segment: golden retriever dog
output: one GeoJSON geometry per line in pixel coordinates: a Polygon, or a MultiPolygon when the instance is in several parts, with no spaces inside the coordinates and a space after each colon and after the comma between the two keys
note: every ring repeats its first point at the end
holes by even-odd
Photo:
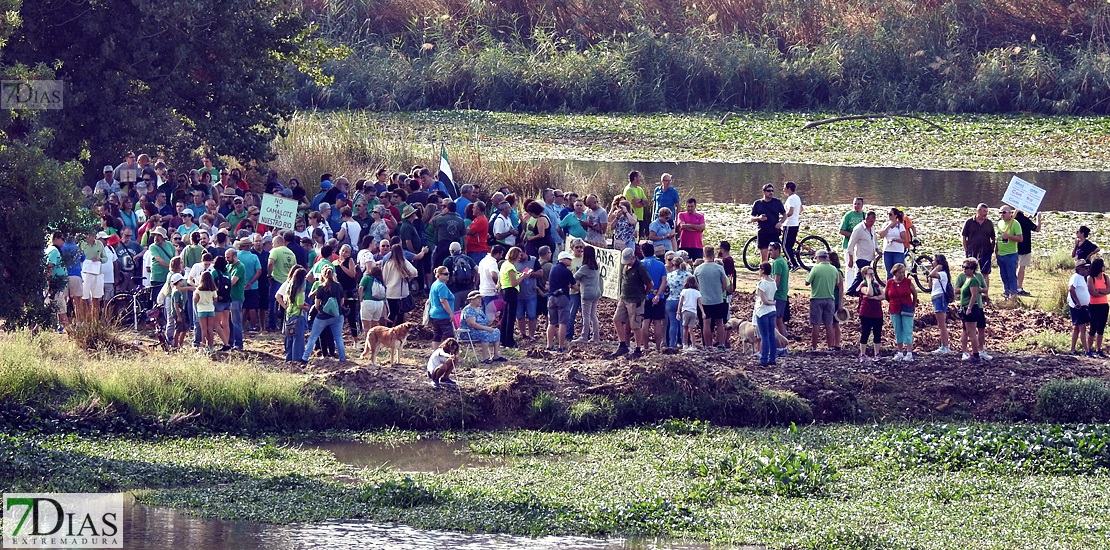
{"type": "MultiPolygon", "coordinates": [[[[730,330],[735,330],[737,333],[741,351],[746,351],[750,348],[752,352],[757,352],[761,345],[761,339],[759,335],[757,327],[752,323],[748,321],[741,321],[736,318],[732,318],[725,326],[730,330]]],[[[788,340],[776,328],[776,339],[778,348],[782,348],[786,347],[788,340]]]]}
{"type": "Polygon", "coordinates": [[[401,350],[411,330],[415,327],[414,323],[407,322],[391,328],[380,326],[373,327],[365,334],[364,349],[359,359],[371,356],[371,366],[378,366],[376,360],[379,347],[383,346],[389,349],[391,354],[390,366],[396,366],[399,362],[401,350]]]}

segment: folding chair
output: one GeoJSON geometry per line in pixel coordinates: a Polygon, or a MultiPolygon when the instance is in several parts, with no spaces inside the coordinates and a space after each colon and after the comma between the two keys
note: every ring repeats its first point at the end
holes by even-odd
{"type": "Polygon", "coordinates": [[[465,359],[467,353],[466,348],[469,348],[469,354],[473,357],[475,362],[481,361],[480,360],[476,351],[469,327],[461,322],[461,310],[454,312],[452,318],[455,329],[455,337],[460,343],[460,348],[462,351],[462,358],[465,359]],[[465,349],[462,345],[465,344],[465,349]]]}

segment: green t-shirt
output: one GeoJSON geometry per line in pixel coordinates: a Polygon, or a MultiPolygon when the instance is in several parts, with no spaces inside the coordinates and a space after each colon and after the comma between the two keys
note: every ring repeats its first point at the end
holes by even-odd
{"type": "Polygon", "coordinates": [[[245,208],[241,214],[234,211],[229,212],[225,217],[229,225],[231,230],[234,231],[240,222],[248,217],[249,213],[245,208]]]}
{"type": "Polygon", "coordinates": [[[290,249],[285,246],[281,246],[270,250],[269,260],[273,262],[273,266],[271,275],[276,282],[283,283],[287,280],[291,270],[296,264],[296,256],[290,249]]]}
{"type": "Polygon", "coordinates": [[[959,291],[961,308],[967,308],[971,302],[972,288],[980,288],[980,293],[976,301],[976,305],[982,307],[982,290],[985,286],[985,282],[982,277],[981,273],[977,272],[973,277],[969,278],[962,272],[956,279],[955,284],[959,291]]]}
{"type": "Polygon", "coordinates": [[[246,279],[245,276],[245,267],[242,262],[238,262],[233,265],[228,264],[227,271],[227,275],[234,280],[237,276],[239,280],[233,283],[230,290],[230,296],[232,301],[241,301],[245,300],[246,279]]]}
{"type": "Polygon", "coordinates": [[[519,291],[519,284],[515,286],[511,284],[510,273],[516,272],[519,279],[519,273],[512,262],[504,261],[501,266],[499,272],[499,277],[501,288],[506,289],[511,287],[519,291]]]}
{"type": "Polygon", "coordinates": [[[315,276],[319,276],[325,266],[331,266],[334,272],[335,270],[335,266],[330,260],[326,259],[321,259],[313,265],[311,272],[315,276]]]}
{"type": "Polygon", "coordinates": [[[90,260],[98,257],[103,262],[107,261],[107,256],[104,249],[104,245],[101,241],[97,240],[91,244],[84,242],[80,243],[79,248],[81,252],[85,255],[85,259],[90,260]]]}
{"type": "Polygon", "coordinates": [[[188,268],[202,261],[202,257],[206,250],[202,245],[198,244],[195,245],[191,244],[184,248],[182,255],[183,262],[185,267],[188,268]]]}
{"type": "Polygon", "coordinates": [[[1004,235],[1012,235],[1010,236],[1022,235],[1021,225],[1016,220],[1012,220],[1008,226],[1002,223],[997,224],[998,232],[998,236],[996,241],[997,245],[997,252],[999,256],[1014,254],[1018,253],[1018,242],[1011,240],[1003,241],[1004,235]]]}
{"type": "Polygon", "coordinates": [[[174,315],[182,314],[186,311],[187,301],[187,292],[176,288],[172,292],[172,301],[175,307],[174,315]]]}
{"type": "MultiPolygon", "coordinates": [[[[629,184],[625,187],[623,195],[629,199],[630,205],[633,198],[643,199],[647,198],[645,190],[642,186],[633,186],[629,184]]],[[[644,212],[646,207],[639,207],[633,206],[632,209],[638,220],[645,221],[644,212]]]]}
{"type": "Polygon", "coordinates": [[[365,300],[381,301],[381,299],[375,299],[372,294],[373,284],[375,280],[372,276],[367,274],[362,277],[358,286],[362,289],[362,299],[365,300]]]}
{"type": "MultiPolygon", "coordinates": [[[[856,226],[864,221],[866,215],[862,212],[858,213],[852,210],[844,215],[840,228],[841,231],[845,231],[852,232],[856,226]]],[[[842,248],[847,248],[849,243],[850,236],[845,236],[843,239],[843,243],[842,248]]]]}
{"type": "Polygon", "coordinates": [[[62,265],[61,253],[57,247],[51,245],[47,250],[46,259],[47,263],[53,265],[51,273],[51,277],[65,277],[69,274],[66,266],[62,265]]]}
{"type": "Polygon", "coordinates": [[[787,261],[781,255],[772,262],[772,281],[776,275],[780,276],[780,280],[774,298],[777,300],[785,301],[788,299],[789,285],[789,267],[787,261]]]}
{"type": "Polygon", "coordinates": [[[152,255],[151,268],[151,282],[163,283],[167,280],[169,268],[168,264],[175,254],[175,250],[172,244],[164,241],[161,245],[152,244],[149,249],[152,255]],[[166,265],[160,264],[155,258],[160,258],[168,263],[166,265]]]}
{"type": "Polygon", "coordinates": [[[305,294],[303,288],[293,293],[294,294],[289,301],[289,307],[286,308],[286,319],[293,318],[298,315],[303,314],[303,312],[299,307],[305,303],[305,294]]]}
{"type": "Polygon", "coordinates": [[[839,271],[828,262],[820,262],[812,268],[805,281],[811,285],[811,299],[836,299],[836,286],[840,278],[839,271]]]}

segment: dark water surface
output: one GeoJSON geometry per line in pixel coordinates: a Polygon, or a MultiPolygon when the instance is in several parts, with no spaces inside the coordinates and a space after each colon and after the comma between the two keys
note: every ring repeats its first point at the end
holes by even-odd
{"type": "Polygon", "coordinates": [[[656,162],[612,162],[573,160],[546,160],[572,173],[595,177],[599,181],[626,183],[629,170],[640,170],[648,187],[653,190],[663,172],[671,173],[683,199],[693,196],[701,201],[748,204],[761,197],[760,188],[767,183],[775,183],[778,190],[786,180],[798,183],[798,192],[806,204],[847,204],[856,196],[863,196],[867,204],[894,205],[909,207],[933,206],[952,207],[973,207],[980,202],[998,206],[1012,176],[1016,175],[1047,190],[1041,210],[1110,212],[1110,172],[1084,171],[998,172],[963,170],[924,170],[905,168],[858,167],[787,163],[656,162]]]}
{"type": "Polygon", "coordinates": [[[445,441],[429,439],[397,444],[374,444],[356,441],[334,441],[303,444],[306,448],[313,447],[331,452],[338,461],[360,467],[377,467],[382,466],[402,472],[416,472],[439,473],[463,467],[479,467],[500,464],[501,460],[471,454],[465,441],[445,441]]]}

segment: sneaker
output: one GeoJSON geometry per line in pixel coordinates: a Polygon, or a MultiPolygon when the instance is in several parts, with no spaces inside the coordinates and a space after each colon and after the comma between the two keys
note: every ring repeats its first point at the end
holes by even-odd
{"type": "Polygon", "coordinates": [[[971,363],[976,363],[980,362],[980,356],[976,355],[970,355],[966,353],[965,354],[963,354],[967,357],[961,360],[971,363]]]}
{"type": "Polygon", "coordinates": [[[506,362],[509,360],[508,359],[502,356],[499,356],[495,358],[492,360],[495,362],[506,362]]]}
{"type": "Polygon", "coordinates": [[[1096,351],[1096,355],[1100,358],[1104,358],[1104,359],[1108,357],[1101,349],[1096,351]]]}
{"type": "Polygon", "coordinates": [[[483,361],[480,363],[488,365],[493,363],[494,361],[493,359],[489,358],[481,360],[483,361]]]}
{"type": "Polygon", "coordinates": [[[438,389],[441,387],[439,381],[432,380],[431,383],[434,388],[438,389]]]}
{"type": "Polygon", "coordinates": [[[968,352],[963,352],[961,356],[961,361],[968,361],[971,356],[968,352]]]}
{"type": "Polygon", "coordinates": [[[630,359],[637,359],[641,358],[643,354],[641,349],[636,349],[630,353],[626,356],[630,359]]]}
{"type": "Polygon", "coordinates": [[[621,344],[614,353],[609,356],[610,359],[614,359],[621,356],[628,354],[629,352],[628,346],[625,344],[621,344]]]}
{"type": "Polygon", "coordinates": [[[902,361],[904,356],[905,355],[901,352],[896,352],[896,353],[893,357],[894,362],[895,361],[902,361]]]}
{"type": "Polygon", "coordinates": [[[1017,294],[1021,296],[1033,296],[1029,292],[1024,289],[1018,289],[1017,294]]]}
{"type": "Polygon", "coordinates": [[[911,352],[907,352],[903,357],[903,361],[908,362],[912,362],[913,360],[913,353],[911,352]]]}
{"type": "Polygon", "coordinates": [[[585,338],[578,338],[573,340],[569,343],[574,344],[583,344],[588,343],[589,340],[585,338]]]}
{"type": "Polygon", "coordinates": [[[936,354],[947,354],[951,353],[951,349],[947,346],[942,345],[931,353],[936,354]]]}
{"type": "Polygon", "coordinates": [[[876,363],[880,362],[881,358],[881,356],[880,355],[876,355],[871,358],[871,361],[876,363]]]}
{"type": "Polygon", "coordinates": [[[776,350],[776,353],[777,357],[784,357],[788,355],[788,349],[786,348],[780,348],[776,350]]]}
{"type": "Polygon", "coordinates": [[[565,353],[567,352],[567,348],[563,347],[559,348],[558,347],[555,351],[558,353],[565,353]]]}
{"type": "Polygon", "coordinates": [[[866,362],[867,361],[867,357],[864,355],[860,355],[859,357],[859,361],[861,364],[866,362]]]}
{"type": "Polygon", "coordinates": [[[448,377],[445,377],[440,380],[440,383],[445,385],[452,386],[457,386],[457,383],[453,380],[448,377]]]}
{"type": "Polygon", "coordinates": [[[982,349],[979,353],[979,357],[984,360],[988,360],[988,361],[993,359],[993,356],[988,353],[987,351],[983,350],[982,349]]]}
{"type": "Polygon", "coordinates": [[[1095,353],[1091,351],[1087,351],[1085,354],[1085,357],[1090,358],[1094,358],[1096,357],[1095,353]]]}

